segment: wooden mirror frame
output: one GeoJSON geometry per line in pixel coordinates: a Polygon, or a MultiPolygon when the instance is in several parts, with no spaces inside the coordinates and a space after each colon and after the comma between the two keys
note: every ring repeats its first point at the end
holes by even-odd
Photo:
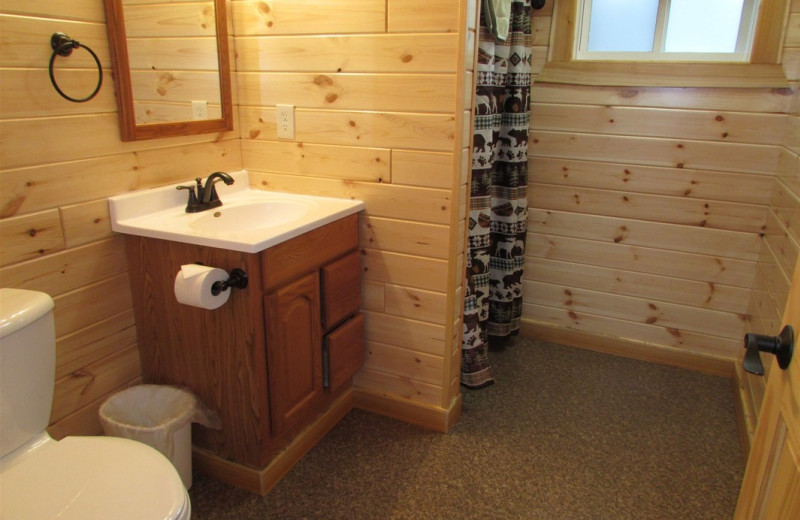
{"type": "Polygon", "coordinates": [[[112,66],[119,116],[121,141],[128,141],[228,131],[233,129],[233,122],[226,8],[226,0],[214,0],[218,62],[220,86],[221,118],[217,119],[183,121],[137,125],[135,117],[127,41],[124,21],[122,0],[104,0],[112,66]]]}

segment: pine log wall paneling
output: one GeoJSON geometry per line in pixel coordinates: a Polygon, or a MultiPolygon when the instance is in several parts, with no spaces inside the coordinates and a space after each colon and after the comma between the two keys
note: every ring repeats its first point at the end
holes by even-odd
{"type": "MultiPolygon", "coordinates": [[[[714,88],[624,88],[535,83],[532,91],[529,193],[529,226],[523,319],[533,330],[542,327],[637,342],[654,351],[668,351],[733,360],[741,356],[744,331],[777,333],[800,240],[797,217],[800,210],[798,92],[800,77],[800,0],[792,1],[782,62],[792,89],[714,88]]],[[[552,1],[546,8],[534,13],[535,69],[542,70],[548,51],[552,1]]]]}
{"type": "Polygon", "coordinates": [[[447,414],[459,403],[460,335],[467,155],[469,145],[476,16],[475,0],[341,0],[333,3],[304,0],[232,0],[231,5],[235,43],[243,160],[255,188],[361,199],[367,204],[360,221],[367,354],[364,368],[354,381],[364,403],[384,400],[381,411],[414,420],[402,410],[424,410],[447,421],[447,414]],[[295,140],[278,139],[275,109],[277,104],[295,105],[295,140]]]}
{"type": "MultiPolygon", "coordinates": [[[[102,0],[46,1],[4,0],[0,6],[0,161],[0,285],[48,292],[54,298],[57,341],[56,383],[50,431],[55,437],[101,432],[96,409],[108,395],[140,380],[139,359],[123,239],[111,233],[105,197],[133,190],[180,181],[217,170],[234,170],[242,167],[238,136],[235,132],[124,143],[120,141],[102,0]],[[60,97],[50,84],[47,67],[51,52],[50,35],[61,31],[93,48],[104,66],[104,84],[97,98],[85,103],[74,104],[60,97]]],[[[69,57],[56,59],[56,76],[63,90],[80,97],[92,91],[97,77],[92,58],[80,48],[69,57]]]]}

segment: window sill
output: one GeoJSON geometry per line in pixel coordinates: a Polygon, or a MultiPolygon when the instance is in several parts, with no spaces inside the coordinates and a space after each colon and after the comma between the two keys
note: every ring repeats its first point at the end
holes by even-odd
{"type": "Polygon", "coordinates": [[[716,87],[739,88],[786,88],[790,86],[781,65],[776,64],[712,63],[688,63],[573,61],[569,62],[547,62],[535,81],[540,82],[598,86],[641,87],[716,87]]]}

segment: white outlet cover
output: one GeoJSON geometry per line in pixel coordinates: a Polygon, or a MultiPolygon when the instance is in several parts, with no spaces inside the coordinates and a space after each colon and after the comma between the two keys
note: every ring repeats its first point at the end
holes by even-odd
{"type": "Polygon", "coordinates": [[[191,100],[193,120],[204,120],[208,119],[208,109],[206,100],[191,100]]]}
{"type": "Polygon", "coordinates": [[[295,105],[277,105],[276,110],[277,137],[280,139],[288,139],[290,140],[295,138],[295,105]]]}

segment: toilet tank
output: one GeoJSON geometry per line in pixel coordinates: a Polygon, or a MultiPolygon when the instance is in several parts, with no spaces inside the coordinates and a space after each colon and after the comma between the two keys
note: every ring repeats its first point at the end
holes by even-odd
{"type": "Polygon", "coordinates": [[[45,430],[49,422],[54,388],[55,368],[55,335],[53,313],[54,302],[50,296],[41,292],[3,288],[0,292],[0,456],[4,456],[29,441],[45,430]]]}

